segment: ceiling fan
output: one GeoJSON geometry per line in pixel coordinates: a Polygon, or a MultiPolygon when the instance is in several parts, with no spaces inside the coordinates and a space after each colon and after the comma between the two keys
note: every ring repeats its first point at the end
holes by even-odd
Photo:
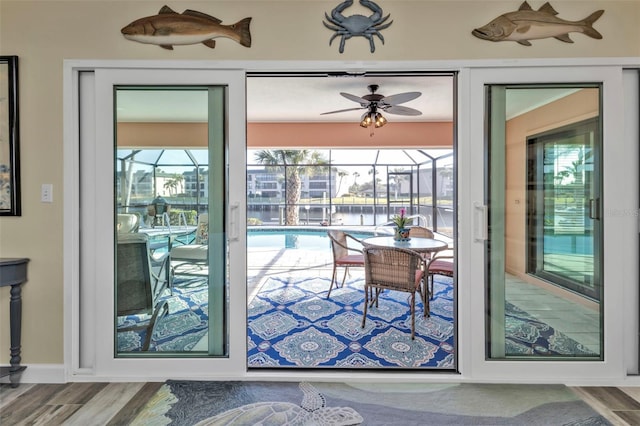
{"type": "Polygon", "coordinates": [[[421,96],[421,92],[408,92],[387,96],[376,93],[380,86],[374,84],[367,86],[371,93],[361,97],[340,91],[340,95],[352,101],[359,103],[360,107],[344,109],[322,113],[324,115],[365,109],[367,110],[362,116],[360,124],[363,127],[368,127],[372,125],[376,127],[382,127],[387,121],[379,111],[383,111],[390,114],[410,116],[418,116],[423,113],[416,109],[399,105],[417,98],[421,96]]]}

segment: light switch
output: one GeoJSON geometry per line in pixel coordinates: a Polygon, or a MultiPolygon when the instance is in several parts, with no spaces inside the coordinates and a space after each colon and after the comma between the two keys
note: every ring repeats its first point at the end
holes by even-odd
{"type": "Polygon", "coordinates": [[[50,203],[54,202],[53,201],[53,195],[52,193],[53,189],[52,184],[42,184],[41,189],[41,202],[50,203]]]}

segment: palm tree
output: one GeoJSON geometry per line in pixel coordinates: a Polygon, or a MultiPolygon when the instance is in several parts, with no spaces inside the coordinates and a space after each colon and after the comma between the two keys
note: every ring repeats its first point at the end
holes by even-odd
{"type": "MultiPolygon", "coordinates": [[[[172,189],[176,194],[178,193],[177,189],[179,186],[181,190],[182,188],[182,182],[184,181],[184,177],[180,174],[174,174],[174,175],[164,183],[164,188],[169,189],[169,193],[172,194],[172,189]]],[[[179,191],[182,192],[184,191],[179,191]]]]}
{"type": "Polygon", "coordinates": [[[352,173],[353,177],[354,177],[353,184],[349,189],[349,192],[357,195],[359,187],[357,181],[357,179],[360,175],[360,173],[356,171],[352,173]]]}
{"type": "Polygon", "coordinates": [[[336,196],[339,196],[343,180],[348,174],[348,172],[342,169],[338,169],[337,172],[337,176],[339,177],[339,181],[336,190],[336,196]]]}
{"type": "Polygon", "coordinates": [[[326,167],[317,167],[328,164],[319,151],[305,150],[264,150],[258,151],[255,155],[255,159],[259,164],[263,164],[272,169],[278,170],[283,166],[285,171],[285,189],[286,193],[285,222],[286,225],[297,225],[299,222],[299,204],[301,193],[301,175],[308,174],[312,175],[321,170],[326,170],[326,167]]]}

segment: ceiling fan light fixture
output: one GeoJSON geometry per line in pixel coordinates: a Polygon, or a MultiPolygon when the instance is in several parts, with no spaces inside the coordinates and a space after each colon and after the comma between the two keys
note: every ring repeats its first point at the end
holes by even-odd
{"type": "Polygon", "coordinates": [[[387,119],[380,113],[379,112],[375,114],[375,117],[374,124],[376,128],[379,128],[383,126],[387,123],[387,119]]]}
{"type": "Polygon", "coordinates": [[[366,128],[373,124],[375,120],[373,113],[367,112],[361,117],[360,127],[366,128]]]}
{"type": "Polygon", "coordinates": [[[410,92],[398,93],[390,96],[386,96],[376,93],[379,87],[375,83],[368,86],[370,93],[361,97],[343,92],[339,92],[342,96],[361,105],[361,106],[322,113],[321,115],[332,114],[365,109],[366,111],[361,117],[359,125],[364,128],[370,128],[370,135],[373,135],[373,129],[382,127],[387,124],[387,119],[378,111],[383,110],[389,114],[415,116],[423,114],[419,110],[399,105],[403,103],[408,102],[421,96],[421,92],[410,92]]]}

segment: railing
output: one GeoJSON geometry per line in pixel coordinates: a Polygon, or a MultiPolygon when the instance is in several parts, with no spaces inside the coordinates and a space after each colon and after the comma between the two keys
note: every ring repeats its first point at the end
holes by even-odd
{"type": "Polygon", "coordinates": [[[170,217],[168,212],[163,212],[163,214],[161,216],[161,224],[164,229],[165,226],[168,230],[170,235],[172,233],[171,228],[170,217]],[[166,223],[165,221],[166,219],[166,223]]]}
{"type": "Polygon", "coordinates": [[[186,230],[188,223],[187,225],[187,221],[186,216],[184,212],[180,212],[178,216],[178,221],[177,226],[179,227],[182,221],[183,225],[183,226],[186,230]]]}

